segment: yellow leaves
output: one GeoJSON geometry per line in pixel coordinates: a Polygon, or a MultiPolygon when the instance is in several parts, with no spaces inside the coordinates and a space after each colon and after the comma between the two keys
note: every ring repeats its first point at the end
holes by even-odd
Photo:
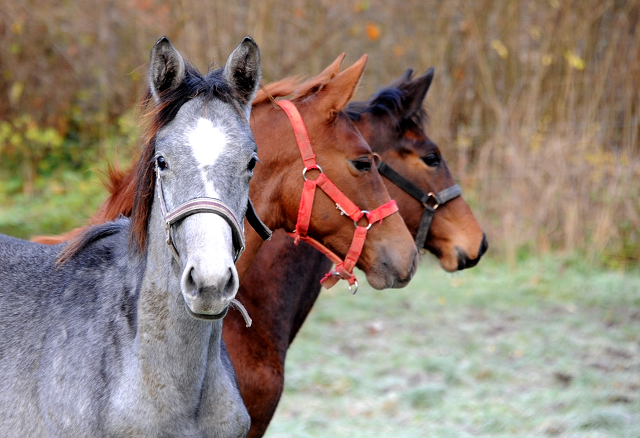
{"type": "Polygon", "coordinates": [[[585,161],[594,166],[604,166],[613,164],[618,160],[615,154],[609,151],[595,150],[596,151],[586,152],[584,155],[585,161]]]}
{"type": "Polygon", "coordinates": [[[12,122],[5,121],[0,124],[0,146],[9,145],[19,149],[23,147],[36,148],[39,146],[50,146],[56,148],[61,146],[63,142],[63,138],[56,129],[50,127],[42,128],[28,114],[15,118],[12,122]]]}
{"type": "Polygon", "coordinates": [[[585,66],[585,61],[578,55],[574,52],[566,49],[565,54],[565,58],[568,64],[573,68],[577,70],[584,70],[585,66]]]}
{"type": "Polygon", "coordinates": [[[529,33],[532,38],[536,41],[540,41],[542,34],[542,29],[538,26],[533,25],[529,29],[529,33]]]}
{"type": "Polygon", "coordinates": [[[371,7],[371,2],[367,0],[357,2],[354,6],[354,12],[358,13],[368,11],[371,7]]]}
{"type": "Polygon", "coordinates": [[[17,36],[21,35],[24,31],[24,22],[20,20],[17,20],[12,23],[11,28],[12,33],[17,36]]]}
{"type": "Polygon", "coordinates": [[[509,51],[505,44],[501,41],[497,39],[493,39],[490,44],[490,45],[497,53],[502,59],[506,59],[508,57],[509,51]]]}
{"type": "Polygon", "coordinates": [[[16,81],[11,87],[9,93],[9,101],[12,106],[17,104],[19,101],[24,89],[24,83],[20,81],[16,81]]]}

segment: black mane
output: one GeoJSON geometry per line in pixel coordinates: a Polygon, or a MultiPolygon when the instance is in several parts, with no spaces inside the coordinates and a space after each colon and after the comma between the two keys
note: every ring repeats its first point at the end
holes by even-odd
{"type": "MultiPolygon", "coordinates": [[[[236,93],[229,85],[223,76],[224,68],[219,68],[214,70],[203,76],[194,66],[189,63],[185,63],[185,77],[182,83],[173,89],[167,90],[160,94],[156,109],[150,109],[155,115],[153,122],[156,131],[172,121],[181,107],[190,100],[204,95],[207,102],[216,98],[235,106],[236,99],[238,99],[236,93]]],[[[154,98],[149,90],[144,100],[145,105],[153,104],[154,98]]]]}
{"type": "Polygon", "coordinates": [[[411,114],[408,114],[409,110],[405,107],[403,91],[396,87],[382,89],[372,96],[372,98],[364,102],[350,102],[345,111],[353,121],[359,121],[363,113],[369,113],[375,116],[379,116],[388,115],[395,125],[396,129],[401,129],[406,122],[411,121],[421,127],[427,122],[428,117],[425,109],[421,107],[411,114]]]}
{"type": "Polygon", "coordinates": [[[88,227],[80,234],[66,245],[61,252],[57,261],[58,264],[63,264],[68,260],[75,257],[80,254],[82,250],[91,244],[102,239],[120,232],[126,229],[129,224],[129,220],[123,217],[121,217],[113,221],[88,227]]]}

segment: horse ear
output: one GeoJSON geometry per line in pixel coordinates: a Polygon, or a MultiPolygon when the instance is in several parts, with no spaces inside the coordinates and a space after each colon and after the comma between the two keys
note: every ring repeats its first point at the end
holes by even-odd
{"type": "Polygon", "coordinates": [[[185,75],[185,64],[183,58],[171,44],[168,38],[165,36],[158,40],[151,51],[149,71],[149,80],[151,92],[156,100],[159,100],[161,93],[167,90],[173,89],[180,85],[184,79],[185,75]]]}
{"type": "Polygon", "coordinates": [[[258,46],[251,37],[246,36],[236,49],[231,53],[224,67],[224,75],[229,85],[233,88],[240,99],[240,102],[244,109],[247,119],[249,118],[252,102],[255,97],[258,90],[261,77],[260,52],[258,46]]]}
{"type": "Polygon", "coordinates": [[[340,72],[340,68],[341,64],[345,57],[345,53],[342,53],[322,72],[315,79],[321,83],[325,83],[329,81],[335,77],[340,72]]]}
{"type": "Polygon", "coordinates": [[[422,76],[399,85],[398,88],[403,92],[403,106],[405,110],[405,118],[409,118],[422,107],[425,98],[428,90],[432,82],[434,74],[434,68],[430,67],[422,76]]]}
{"type": "Polygon", "coordinates": [[[413,69],[409,68],[403,72],[402,75],[393,81],[386,87],[384,88],[397,88],[401,86],[410,80],[413,74],[413,69]]]}
{"type": "Polygon", "coordinates": [[[364,70],[367,60],[367,55],[365,54],[357,61],[353,65],[337,75],[330,81],[326,85],[317,95],[321,99],[318,103],[319,107],[326,112],[332,117],[337,112],[342,110],[352,98],[358,83],[364,70]]]}

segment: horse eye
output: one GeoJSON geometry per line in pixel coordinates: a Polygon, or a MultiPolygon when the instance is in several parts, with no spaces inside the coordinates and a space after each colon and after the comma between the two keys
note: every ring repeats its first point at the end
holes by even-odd
{"type": "Polygon", "coordinates": [[[370,171],[371,167],[371,161],[367,159],[362,159],[358,160],[353,160],[352,163],[357,170],[362,172],[366,172],[370,171]]]}
{"type": "Polygon", "coordinates": [[[157,166],[160,170],[164,170],[169,166],[164,158],[165,157],[160,156],[156,158],[157,166]]]}
{"type": "Polygon", "coordinates": [[[257,157],[252,157],[250,161],[247,166],[247,170],[250,171],[252,171],[255,167],[255,166],[258,161],[256,158],[257,157]]]}
{"type": "Polygon", "coordinates": [[[433,153],[421,158],[426,165],[433,167],[437,166],[440,162],[440,158],[437,154],[433,153]]]}

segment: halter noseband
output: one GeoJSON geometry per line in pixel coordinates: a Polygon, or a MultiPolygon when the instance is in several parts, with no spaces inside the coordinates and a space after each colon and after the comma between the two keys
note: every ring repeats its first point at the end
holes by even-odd
{"type": "Polygon", "coordinates": [[[323,253],[336,265],[334,270],[326,274],[320,283],[328,289],[341,279],[348,280],[350,293],[355,293],[358,288],[358,283],[353,270],[362,251],[368,230],[373,224],[398,211],[396,202],[391,200],[372,211],[361,210],[340,191],[326,176],[316,162],[307,131],[301,116],[293,103],[287,100],[281,100],[276,102],[285,112],[290,119],[298,146],[300,150],[305,167],[302,173],[304,184],[295,230],[287,233],[294,238],[297,245],[301,239],[323,253]],[[321,243],[307,235],[311,217],[311,211],[317,186],[321,189],[336,203],[336,207],[342,214],[347,216],[354,221],[355,231],[353,240],[344,261],[321,243]],[[321,173],[315,180],[307,179],[306,172],[313,169],[321,173]],[[365,216],[369,224],[365,226],[358,225],[358,221],[365,216]]]}
{"type": "Polygon", "coordinates": [[[378,168],[379,173],[384,176],[418,201],[425,207],[416,236],[415,241],[418,249],[423,249],[425,245],[430,226],[437,208],[462,194],[461,189],[457,183],[437,193],[431,192],[426,193],[398,173],[383,161],[379,161],[378,168]]]}
{"type": "Polygon", "coordinates": [[[167,212],[166,204],[163,193],[162,180],[158,169],[156,167],[156,182],[157,190],[166,231],[166,242],[170,249],[176,262],[181,265],[178,251],[174,244],[171,234],[171,228],[173,224],[191,215],[199,213],[213,213],[222,217],[229,225],[232,231],[234,250],[234,263],[244,250],[244,231],[243,227],[230,209],[220,200],[213,198],[196,198],[188,201],[180,205],[170,212],[167,212]]]}

